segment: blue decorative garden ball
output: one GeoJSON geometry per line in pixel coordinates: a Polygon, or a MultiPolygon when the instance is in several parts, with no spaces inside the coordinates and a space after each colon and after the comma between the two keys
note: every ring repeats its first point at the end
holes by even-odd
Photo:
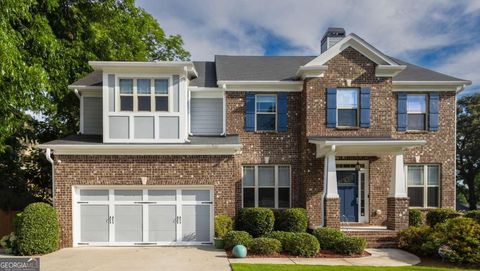
{"type": "Polygon", "coordinates": [[[232,252],[234,257],[239,258],[245,258],[247,255],[247,248],[245,246],[241,245],[237,245],[233,248],[232,252]]]}

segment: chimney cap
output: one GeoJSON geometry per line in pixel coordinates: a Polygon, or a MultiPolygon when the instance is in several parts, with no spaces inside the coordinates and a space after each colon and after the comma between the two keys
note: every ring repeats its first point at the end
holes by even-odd
{"type": "Polygon", "coordinates": [[[329,27],[326,32],[322,38],[322,40],[326,38],[327,37],[344,37],[345,35],[345,29],[340,27],[329,27]]]}

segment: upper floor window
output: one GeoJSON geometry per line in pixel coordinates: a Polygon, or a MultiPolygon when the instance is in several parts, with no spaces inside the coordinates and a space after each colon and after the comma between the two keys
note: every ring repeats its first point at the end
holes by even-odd
{"type": "Polygon", "coordinates": [[[144,79],[120,79],[119,82],[120,87],[119,96],[120,101],[119,106],[120,106],[119,111],[147,112],[162,111],[169,111],[169,83],[168,79],[151,79],[148,78],[144,79]]]}
{"type": "Polygon", "coordinates": [[[277,95],[256,95],[255,117],[256,123],[256,131],[275,131],[277,127],[277,95]]]}
{"type": "Polygon", "coordinates": [[[279,208],[290,208],[290,188],[291,184],[290,177],[290,166],[286,165],[261,165],[259,166],[243,166],[243,173],[242,183],[243,193],[243,207],[256,207],[279,208]]]}
{"type": "Polygon", "coordinates": [[[355,127],[359,125],[359,89],[352,89],[338,88],[337,93],[337,126],[344,127],[355,127]]]}
{"type": "Polygon", "coordinates": [[[426,125],[427,121],[427,94],[407,94],[407,130],[425,130],[427,129],[426,125]]]}
{"type": "Polygon", "coordinates": [[[440,165],[406,165],[407,176],[408,196],[410,199],[410,207],[420,207],[424,208],[429,207],[439,207],[440,187],[440,165]]]}

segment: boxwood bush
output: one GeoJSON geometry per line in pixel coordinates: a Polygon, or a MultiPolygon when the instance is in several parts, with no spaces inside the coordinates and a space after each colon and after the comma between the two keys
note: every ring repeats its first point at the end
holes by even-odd
{"type": "Polygon", "coordinates": [[[427,236],[427,240],[422,247],[425,250],[435,255],[438,254],[448,261],[453,263],[472,264],[476,265],[480,264],[480,224],[476,223],[473,219],[465,217],[456,217],[458,218],[449,219],[444,223],[438,224],[434,227],[433,231],[427,236]]]}
{"type": "Polygon", "coordinates": [[[273,232],[267,235],[267,237],[275,239],[279,241],[280,241],[282,250],[285,250],[286,241],[295,233],[289,232],[277,231],[273,231],[273,232]]]}
{"type": "Polygon", "coordinates": [[[216,215],[215,218],[214,225],[215,237],[220,238],[224,238],[225,234],[232,230],[233,228],[233,222],[232,218],[226,215],[216,215]]]}
{"type": "Polygon", "coordinates": [[[316,237],[320,244],[322,248],[322,249],[326,249],[333,250],[335,249],[339,240],[345,237],[345,234],[342,232],[340,230],[326,227],[321,227],[323,228],[318,228],[314,230],[312,234],[316,237]]]}
{"type": "Polygon", "coordinates": [[[274,225],[274,215],[272,210],[268,208],[244,208],[239,211],[237,218],[237,229],[248,232],[254,237],[258,237],[266,235],[272,232],[274,225]]]}
{"type": "Polygon", "coordinates": [[[403,249],[418,255],[432,255],[433,252],[423,247],[424,244],[427,240],[431,232],[431,227],[425,225],[414,227],[410,227],[398,233],[399,241],[399,247],[403,249]]]}
{"type": "Polygon", "coordinates": [[[426,219],[426,223],[430,226],[435,226],[435,225],[440,223],[444,223],[447,219],[452,218],[459,216],[459,213],[452,209],[446,208],[436,208],[438,209],[433,209],[427,212],[426,219]]]}
{"type": "Polygon", "coordinates": [[[254,238],[250,243],[250,244],[249,248],[252,253],[257,254],[265,255],[269,255],[277,253],[281,251],[281,246],[282,246],[280,241],[272,238],[260,237],[258,238],[254,238]]]}
{"type": "Polygon", "coordinates": [[[467,217],[473,219],[478,223],[480,223],[480,210],[470,210],[472,211],[468,211],[465,213],[465,217],[467,217]]]}
{"type": "Polygon", "coordinates": [[[366,246],[366,241],[364,238],[358,237],[354,237],[346,236],[342,238],[341,238],[336,241],[336,246],[334,250],[338,253],[341,254],[348,255],[359,254],[363,253],[364,250],[366,246]]]}
{"type": "Polygon", "coordinates": [[[422,213],[420,210],[416,209],[409,209],[409,226],[419,226],[423,224],[422,213]]]}
{"type": "Polygon", "coordinates": [[[247,232],[243,231],[231,231],[227,233],[224,235],[225,249],[231,249],[236,245],[243,245],[247,247],[249,247],[252,240],[252,236],[247,232]]]}
{"type": "Polygon", "coordinates": [[[302,208],[289,208],[287,209],[275,210],[275,229],[279,231],[294,232],[306,232],[308,225],[308,218],[306,209],[302,208]]]}
{"type": "Polygon", "coordinates": [[[320,249],[320,245],[317,239],[313,235],[306,233],[294,233],[287,239],[285,247],[287,251],[294,255],[299,256],[311,257],[316,255],[320,249]]]}
{"type": "Polygon", "coordinates": [[[44,254],[52,252],[58,249],[59,245],[59,224],[56,210],[51,205],[44,203],[32,203],[25,208],[21,216],[18,217],[15,225],[17,232],[18,252],[22,255],[27,255],[44,254]]]}

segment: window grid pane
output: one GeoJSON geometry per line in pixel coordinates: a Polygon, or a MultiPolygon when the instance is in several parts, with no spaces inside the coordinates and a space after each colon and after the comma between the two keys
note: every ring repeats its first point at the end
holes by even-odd
{"type": "Polygon", "coordinates": [[[166,96],[156,96],[155,99],[155,110],[158,111],[168,111],[168,97],[166,96]]]}
{"type": "Polygon", "coordinates": [[[137,107],[138,105],[138,111],[151,111],[151,97],[149,96],[138,96],[138,102],[137,107]]]}
{"type": "Polygon", "coordinates": [[[276,128],[276,115],[274,114],[257,113],[257,131],[274,131],[276,128]]]}
{"type": "Polygon", "coordinates": [[[244,167],[243,170],[243,186],[246,187],[254,187],[255,185],[255,172],[254,167],[244,167]]]}
{"type": "Polygon", "coordinates": [[[288,166],[278,166],[278,186],[281,187],[290,187],[290,167],[288,166]]]}
{"type": "Polygon", "coordinates": [[[432,185],[436,186],[439,185],[439,166],[437,165],[429,165],[428,167],[427,165],[428,171],[427,173],[428,185],[432,185]]]}
{"type": "Polygon", "coordinates": [[[422,185],[424,184],[424,180],[423,166],[408,166],[407,169],[407,184],[410,185],[422,185]]]}
{"type": "Polygon", "coordinates": [[[407,113],[426,113],[426,95],[421,95],[409,94],[411,95],[407,95],[407,113]]]}
{"type": "Polygon", "coordinates": [[[168,94],[168,80],[166,79],[156,79],[155,82],[155,94],[168,94]]]}
{"type": "Polygon", "coordinates": [[[273,166],[259,166],[258,169],[258,186],[261,187],[274,187],[275,185],[275,167],[273,166]]]}
{"type": "Polygon", "coordinates": [[[358,93],[358,89],[338,89],[337,92],[337,108],[358,108],[358,98],[359,94],[358,93]]]}
{"type": "Polygon", "coordinates": [[[132,94],[133,92],[133,80],[131,79],[120,79],[120,93],[125,94],[132,94]]]}
{"type": "Polygon", "coordinates": [[[150,79],[138,79],[137,82],[137,93],[140,94],[149,94],[151,93],[150,84],[150,79]]]}
{"type": "Polygon", "coordinates": [[[256,108],[257,112],[263,113],[267,112],[274,113],[276,112],[276,96],[256,96],[256,108]]]}

